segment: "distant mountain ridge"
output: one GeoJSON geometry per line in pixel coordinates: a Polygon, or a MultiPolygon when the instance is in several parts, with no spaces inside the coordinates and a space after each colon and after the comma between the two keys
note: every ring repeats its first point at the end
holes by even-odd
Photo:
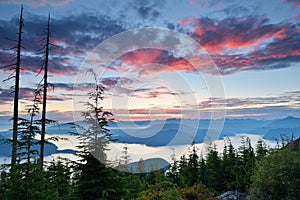
{"type": "Polygon", "coordinates": [[[158,158],[149,158],[151,159],[142,160],[135,162],[131,162],[121,168],[120,169],[124,171],[136,173],[146,173],[157,170],[162,169],[165,171],[170,168],[170,163],[165,160],[166,159],[158,158]],[[124,168],[125,167],[127,168],[124,168]]]}
{"type": "MultiPolygon", "coordinates": [[[[45,156],[48,156],[54,154],[63,153],[74,154],[77,152],[74,150],[70,149],[58,150],[58,148],[55,144],[51,143],[46,143],[45,146],[45,156]]],[[[6,143],[5,142],[6,137],[0,135],[0,157],[10,157],[12,152],[11,147],[11,145],[6,143]]],[[[39,151],[40,149],[40,145],[33,145],[32,148],[32,150],[36,150],[39,151]]],[[[35,141],[37,141],[36,139],[35,141]]]]}
{"type": "MultiPolygon", "coordinates": [[[[300,136],[300,118],[292,117],[287,117],[282,119],[268,120],[244,119],[224,119],[224,126],[219,133],[217,127],[210,127],[210,124],[223,121],[219,119],[214,120],[206,119],[197,120],[193,119],[185,119],[182,125],[180,119],[174,119],[150,121],[124,122],[110,122],[108,128],[112,134],[112,138],[117,142],[121,143],[136,144],[144,144],[148,146],[184,145],[193,143],[202,143],[207,136],[208,130],[212,131],[212,133],[220,136],[217,138],[221,139],[227,136],[233,136],[241,133],[256,134],[263,135],[263,139],[274,140],[281,140],[282,136],[286,138],[292,138],[290,137],[299,138],[300,136]]],[[[67,123],[58,125],[47,128],[47,134],[55,134],[60,135],[73,133],[78,131],[72,123],[67,123]]],[[[0,132],[0,135],[6,137],[10,136],[10,132],[0,132]]],[[[76,122],[81,125],[85,126],[83,122],[76,122]]]]}

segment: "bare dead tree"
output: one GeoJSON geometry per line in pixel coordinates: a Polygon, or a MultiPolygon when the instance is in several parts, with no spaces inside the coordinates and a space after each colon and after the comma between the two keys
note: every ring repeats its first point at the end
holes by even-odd
{"type": "Polygon", "coordinates": [[[47,121],[46,117],[47,99],[47,90],[49,86],[48,81],[48,72],[49,54],[50,38],[51,34],[50,33],[50,14],[48,14],[48,19],[45,42],[44,49],[44,55],[43,69],[44,73],[43,78],[43,92],[42,111],[41,127],[41,131],[40,158],[40,162],[41,168],[43,168],[44,156],[45,135],[46,131],[46,125],[47,121]]]}
{"type": "Polygon", "coordinates": [[[18,132],[18,121],[19,117],[18,116],[19,92],[19,88],[21,64],[21,59],[22,39],[22,30],[24,26],[23,15],[23,6],[22,4],[21,9],[19,23],[18,40],[11,40],[17,43],[17,45],[7,50],[13,50],[15,51],[13,55],[13,56],[17,55],[11,60],[16,63],[3,66],[0,68],[8,71],[12,71],[12,72],[3,82],[13,79],[15,80],[14,86],[11,87],[14,88],[13,94],[14,92],[13,115],[13,127],[12,132],[13,130],[12,141],[12,147],[11,164],[12,166],[16,165],[17,150],[18,132]]]}
{"type": "Polygon", "coordinates": [[[19,92],[20,72],[21,58],[21,54],[22,32],[23,34],[22,30],[24,25],[23,18],[23,6],[21,6],[21,11],[19,23],[18,43],[17,52],[17,58],[15,76],[15,86],[14,105],[13,124],[13,137],[12,154],[12,158],[11,163],[12,165],[16,164],[16,157],[17,147],[17,143],[18,131],[17,133],[18,127],[18,110],[19,92]]]}

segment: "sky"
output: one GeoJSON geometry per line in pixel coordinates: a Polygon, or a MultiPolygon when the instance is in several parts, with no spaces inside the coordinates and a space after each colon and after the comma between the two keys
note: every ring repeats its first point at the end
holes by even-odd
{"type": "MultiPolygon", "coordinates": [[[[52,0],[0,0],[0,67],[14,63],[11,59],[13,52],[9,49],[16,44],[12,41],[17,39],[19,13],[22,3],[24,7],[24,24],[23,45],[21,65],[23,70],[21,76],[20,109],[21,115],[26,115],[26,108],[33,96],[32,92],[41,80],[39,59],[42,55],[39,51],[46,26],[48,13],[50,13],[52,34],[51,41],[53,45],[50,50],[49,80],[56,88],[48,93],[48,117],[63,122],[77,120],[78,114],[84,107],[78,103],[85,99],[89,89],[86,84],[93,80],[87,72],[90,67],[98,74],[97,81],[105,87],[104,99],[102,103],[104,109],[113,112],[115,119],[119,121],[176,118],[241,118],[272,119],[290,116],[300,117],[300,4],[299,0],[266,0],[262,1],[230,0],[226,1],[212,0],[143,0],[106,1],[52,0]]],[[[0,116],[1,124],[6,124],[12,115],[13,101],[12,88],[13,80],[0,83],[0,116]]],[[[1,69],[0,80],[6,79],[11,72],[1,69]]]]}

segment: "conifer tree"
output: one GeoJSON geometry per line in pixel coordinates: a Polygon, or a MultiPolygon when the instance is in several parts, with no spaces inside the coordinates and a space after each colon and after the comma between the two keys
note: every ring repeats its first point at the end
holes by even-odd
{"type": "Polygon", "coordinates": [[[188,186],[192,186],[198,183],[199,181],[199,156],[197,154],[196,148],[194,144],[192,147],[192,151],[189,156],[188,163],[189,178],[188,179],[188,186]]]}
{"type": "Polygon", "coordinates": [[[222,161],[218,154],[218,153],[215,146],[212,148],[210,148],[210,150],[208,153],[206,161],[207,171],[207,173],[208,187],[213,188],[213,189],[218,191],[222,191],[223,187],[223,183],[222,176],[223,176],[222,169],[222,161]]]}
{"type": "Polygon", "coordinates": [[[255,155],[253,147],[252,147],[250,138],[246,137],[245,139],[243,136],[241,143],[241,145],[238,150],[238,157],[237,182],[237,188],[243,191],[248,188],[246,188],[250,183],[250,177],[252,176],[254,167],[255,165],[255,155]]]}
{"type": "Polygon", "coordinates": [[[259,160],[263,158],[263,157],[267,155],[268,151],[268,149],[266,143],[261,139],[259,139],[256,145],[256,159],[259,160]]]}
{"type": "Polygon", "coordinates": [[[41,103],[40,98],[41,100],[41,91],[39,88],[34,91],[34,97],[31,105],[26,106],[29,118],[18,118],[18,128],[19,138],[17,142],[16,164],[9,166],[10,170],[6,178],[10,183],[7,187],[5,191],[3,191],[3,195],[9,195],[9,198],[16,199],[20,198],[29,199],[34,199],[34,196],[40,196],[36,190],[36,188],[40,181],[43,181],[42,172],[37,168],[38,152],[36,149],[40,142],[34,139],[37,134],[40,134],[40,130],[41,120],[35,119],[40,110],[39,106],[41,103]],[[37,185],[33,185],[33,183],[37,183],[37,185]]]}
{"type": "Polygon", "coordinates": [[[225,190],[232,190],[236,189],[237,185],[236,181],[237,177],[236,175],[237,169],[237,160],[236,151],[231,142],[229,138],[226,139],[223,154],[222,163],[223,167],[222,168],[224,172],[224,182],[225,190]]]}
{"type": "Polygon", "coordinates": [[[207,167],[205,159],[204,159],[203,155],[200,156],[199,167],[199,180],[202,184],[206,185],[208,184],[207,175],[207,167]]]}
{"type": "Polygon", "coordinates": [[[111,139],[111,135],[106,127],[109,121],[109,117],[112,115],[110,112],[104,111],[100,105],[100,102],[103,98],[104,88],[98,83],[98,79],[96,75],[93,71],[88,71],[93,75],[95,83],[89,85],[94,89],[88,93],[89,101],[84,103],[88,109],[82,113],[85,125],[81,126],[77,125],[82,131],[77,134],[80,141],[78,156],[81,158],[76,162],[75,169],[77,172],[76,180],[78,196],[82,199],[116,199],[120,198],[116,186],[114,183],[113,171],[105,165],[109,165],[106,154],[107,146],[111,139]]]}

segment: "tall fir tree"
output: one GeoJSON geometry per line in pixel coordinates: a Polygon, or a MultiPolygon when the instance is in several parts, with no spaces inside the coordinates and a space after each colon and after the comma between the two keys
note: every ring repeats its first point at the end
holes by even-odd
{"type": "Polygon", "coordinates": [[[208,153],[206,161],[207,171],[207,173],[208,187],[212,188],[217,191],[222,191],[224,186],[223,184],[223,180],[222,175],[223,177],[222,166],[222,160],[220,157],[216,148],[216,146],[212,146],[214,147],[211,147],[208,153]]]}
{"type": "Polygon", "coordinates": [[[82,199],[120,199],[115,182],[113,172],[111,168],[107,167],[108,163],[106,154],[107,146],[111,140],[111,135],[107,127],[111,113],[103,110],[99,103],[103,98],[104,88],[99,84],[97,76],[93,71],[88,71],[94,76],[94,83],[89,85],[94,89],[88,93],[89,101],[84,103],[88,109],[82,113],[85,125],[81,126],[77,126],[83,131],[77,134],[80,141],[78,156],[81,157],[75,166],[75,170],[78,172],[76,178],[77,190],[78,196],[82,199]]]}
{"type": "Polygon", "coordinates": [[[232,144],[232,143],[228,137],[227,140],[225,142],[222,161],[222,165],[224,177],[224,182],[225,190],[233,190],[237,188],[237,184],[236,180],[237,178],[236,174],[237,168],[237,160],[236,151],[232,144]]]}
{"type": "Polygon", "coordinates": [[[238,150],[238,166],[236,174],[237,174],[237,189],[244,191],[246,190],[251,181],[250,178],[252,176],[254,167],[255,165],[255,153],[253,148],[251,144],[251,141],[249,137],[243,137],[241,143],[241,145],[238,150]]]}

